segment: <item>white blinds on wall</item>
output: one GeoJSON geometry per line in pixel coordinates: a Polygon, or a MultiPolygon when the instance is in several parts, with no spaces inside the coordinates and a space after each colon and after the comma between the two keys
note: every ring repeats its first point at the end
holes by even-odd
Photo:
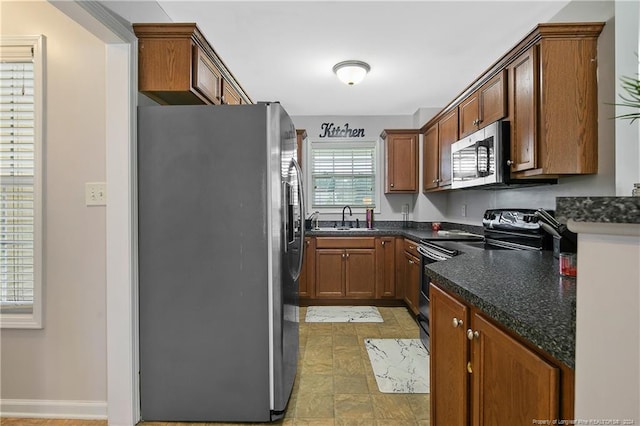
{"type": "Polygon", "coordinates": [[[3,46],[0,55],[0,305],[5,313],[31,312],[34,299],[34,283],[35,191],[35,122],[34,99],[34,72],[33,51],[31,46],[3,46]]]}
{"type": "Polygon", "coordinates": [[[320,144],[312,146],[311,153],[312,175],[312,207],[341,207],[346,205],[355,206],[373,206],[375,199],[375,144],[358,147],[324,147],[320,144]]]}

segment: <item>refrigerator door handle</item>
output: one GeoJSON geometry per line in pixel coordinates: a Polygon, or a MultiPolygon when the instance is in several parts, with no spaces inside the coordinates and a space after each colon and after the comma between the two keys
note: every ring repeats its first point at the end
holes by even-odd
{"type": "Polygon", "coordinates": [[[294,279],[298,279],[302,270],[302,265],[304,257],[305,244],[304,243],[305,233],[304,218],[306,217],[305,200],[303,185],[303,177],[301,169],[295,158],[293,158],[292,163],[296,171],[298,184],[298,200],[300,212],[297,225],[299,230],[299,256],[297,273],[294,274],[294,279]]]}

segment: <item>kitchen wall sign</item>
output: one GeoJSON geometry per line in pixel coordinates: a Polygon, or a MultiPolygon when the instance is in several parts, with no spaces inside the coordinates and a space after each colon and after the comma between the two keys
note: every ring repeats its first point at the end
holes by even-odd
{"type": "Polygon", "coordinates": [[[321,132],[319,135],[320,138],[361,138],[365,137],[365,133],[364,128],[357,129],[353,129],[349,128],[349,124],[345,123],[343,127],[335,126],[334,123],[328,123],[326,122],[321,124],[321,132]]]}

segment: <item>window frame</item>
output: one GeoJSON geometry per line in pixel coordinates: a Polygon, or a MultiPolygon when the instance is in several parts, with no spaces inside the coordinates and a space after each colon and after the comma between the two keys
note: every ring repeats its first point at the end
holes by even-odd
{"type": "MultiPolygon", "coordinates": [[[[344,206],[313,206],[313,201],[314,193],[312,172],[313,167],[312,148],[320,146],[330,148],[356,148],[365,146],[374,147],[374,188],[373,192],[374,198],[373,203],[370,207],[374,208],[374,212],[379,212],[381,197],[380,173],[382,164],[381,161],[381,145],[380,140],[360,140],[335,138],[331,140],[310,139],[303,146],[303,154],[305,167],[303,171],[306,190],[306,198],[308,209],[308,213],[315,211],[325,214],[341,213],[344,206]]],[[[368,206],[351,206],[353,212],[364,213],[368,206]]]]}
{"type": "Polygon", "coordinates": [[[33,286],[34,298],[31,313],[0,313],[0,328],[43,329],[43,299],[44,295],[43,282],[44,271],[43,252],[43,213],[44,209],[43,182],[43,151],[45,128],[44,114],[45,102],[45,43],[46,39],[44,35],[35,35],[33,36],[0,36],[0,58],[4,46],[30,46],[33,51],[34,73],[34,177],[33,181],[34,191],[34,205],[33,209],[34,225],[34,242],[33,257],[34,281],[33,286]]]}

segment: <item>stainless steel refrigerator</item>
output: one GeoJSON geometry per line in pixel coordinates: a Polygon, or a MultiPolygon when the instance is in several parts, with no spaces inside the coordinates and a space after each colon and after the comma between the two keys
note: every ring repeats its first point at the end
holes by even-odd
{"type": "Polygon", "coordinates": [[[296,132],[290,117],[278,103],[260,103],[255,105],[223,106],[165,106],[139,107],[138,114],[139,307],[140,377],[141,416],[143,420],[186,421],[232,421],[263,422],[283,417],[295,379],[298,353],[298,281],[303,255],[304,212],[301,174],[296,159],[296,132]]]}

